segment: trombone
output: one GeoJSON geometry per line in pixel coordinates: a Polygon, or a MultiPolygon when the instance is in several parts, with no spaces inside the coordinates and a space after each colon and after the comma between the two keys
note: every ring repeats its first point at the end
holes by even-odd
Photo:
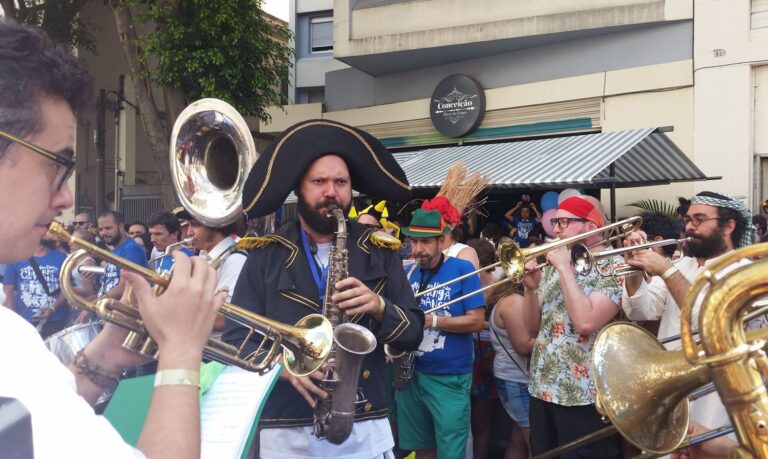
{"type": "MultiPolygon", "coordinates": [[[[638,230],[642,221],[642,217],[636,216],[589,231],[563,239],[547,243],[536,247],[523,249],[513,242],[501,244],[499,248],[499,261],[415,294],[417,298],[469,277],[483,271],[494,269],[501,265],[506,277],[496,282],[437,306],[424,312],[431,313],[486,290],[508,282],[521,283],[525,274],[525,264],[531,260],[563,246],[567,247],[596,235],[608,233],[599,243],[608,244],[633,232],[638,230]]],[[[546,263],[538,264],[537,269],[542,268],[546,263]]]]}
{"type": "Polygon", "coordinates": [[[692,238],[689,237],[681,239],[667,239],[658,241],[654,241],[636,245],[594,252],[591,252],[587,246],[580,243],[574,245],[571,249],[571,260],[577,273],[581,275],[585,275],[589,273],[594,266],[597,269],[598,273],[605,277],[632,275],[643,271],[628,264],[613,265],[604,267],[599,266],[598,260],[627,253],[633,251],[673,245],[681,246],[684,243],[690,242],[692,238]]]}

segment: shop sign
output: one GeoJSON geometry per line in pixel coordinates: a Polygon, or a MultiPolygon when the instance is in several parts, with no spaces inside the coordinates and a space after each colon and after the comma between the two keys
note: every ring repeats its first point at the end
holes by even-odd
{"type": "Polygon", "coordinates": [[[458,74],[447,77],[438,84],[433,93],[430,105],[430,115],[433,126],[442,134],[449,137],[462,137],[472,132],[481,124],[485,111],[485,97],[483,88],[471,78],[465,75],[458,74]]]}

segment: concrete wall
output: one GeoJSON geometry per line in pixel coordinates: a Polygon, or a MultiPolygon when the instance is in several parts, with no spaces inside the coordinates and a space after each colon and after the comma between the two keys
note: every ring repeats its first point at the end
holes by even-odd
{"type": "Polygon", "coordinates": [[[347,65],[333,58],[333,52],[311,53],[309,40],[310,36],[309,24],[311,18],[323,12],[332,12],[333,6],[333,0],[289,0],[289,27],[293,35],[293,41],[291,45],[295,51],[294,65],[289,80],[288,99],[294,104],[297,100],[297,89],[308,88],[313,88],[325,86],[325,75],[330,72],[347,68],[347,65]]]}
{"type": "Polygon", "coordinates": [[[757,204],[767,196],[761,184],[761,176],[766,174],[764,161],[759,158],[766,153],[761,146],[766,130],[766,118],[756,117],[756,113],[765,113],[768,109],[768,97],[755,86],[768,84],[768,80],[760,78],[758,68],[768,62],[768,28],[750,29],[750,0],[732,0],[728,2],[700,1],[696,0],[695,43],[695,73],[694,116],[696,127],[694,139],[695,162],[706,169],[716,168],[724,178],[721,183],[700,183],[695,185],[695,191],[710,189],[744,198],[753,210],[758,210],[757,204]]]}
{"type": "Polygon", "coordinates": [[[599,72],[633,68],[692,59],[692,22],[685,21],[647,27],[500,54],[442,65],[426,67],[410,71],[374,77],[353,68],[333,72],[325,77],[327,111],[333,111],[377,105],[430,97],[436,85],[448,75],[460,73],[472,76],[486,89],[505,87],[540,81],[546,81],[599,72]]]}
{"type": "Polygon", "coordinates": [[[691,0],[581,0],[577,2],[566,0],[501,2],[496,0],[474,0],[469,4],[463,0],[434,0],[391,3],[387,2],[377,7],[351,9],[350,0],[334,0],[337,45],[335,51],[336,57],[375,54],[516,37],[536,36],[559,32],[691,18],[691,0]]]}

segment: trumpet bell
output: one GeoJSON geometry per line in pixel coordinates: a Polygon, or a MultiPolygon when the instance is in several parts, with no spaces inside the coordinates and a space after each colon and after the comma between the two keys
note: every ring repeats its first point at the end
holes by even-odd
{"type": "Polygon", "coordinates": [[[696,389],[709,381],[707,366],[692,366],[683,357],[681,351],[668,351],[646,330],[628,323],[614,323],[605,327],[597,337],[593,349],[593,375],[601,414],[609,418],[618,431],[630,442],[643,450],[658,454],[664,454],[677,449],[686,438],[689,420],[687,396],[696,389]]]}
{"type": "Polygon", "coordinates": [[[253,138],[245,120],[232,106],[221,100],[208,98],[196,101],[185,108],[175,122],[172,134],[170,161],[172,180],[181,204],[195,219],[208,226],[223,227],[242,217],[242,192],[249,172],[256,160],[257,154],[253,138]]]}
{"type": "Polygon", "coordinates": [[[333,328],[330,322],[319,314],[312,314],[302,318],[295,326],[306,330],[301,342],[295,344],[302,352],[292,352],[291,347],[285,346],[283,353],[283,360],[287,370],[293,375],[302,376],[308,375],[319,369],[325,362],[331,349],[333,341],[333,328]]]}

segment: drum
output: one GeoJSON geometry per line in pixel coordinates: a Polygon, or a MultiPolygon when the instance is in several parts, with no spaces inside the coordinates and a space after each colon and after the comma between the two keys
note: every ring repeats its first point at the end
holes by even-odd
{"type": "Polygon", "coordinates": [[[83,348],[101,331],[103,324],[101,321],[75,325],[67,328],[47,338],[44,342],[48,348],[65,366],[70,364],[74,359],[76,353],[83,348]]]}

